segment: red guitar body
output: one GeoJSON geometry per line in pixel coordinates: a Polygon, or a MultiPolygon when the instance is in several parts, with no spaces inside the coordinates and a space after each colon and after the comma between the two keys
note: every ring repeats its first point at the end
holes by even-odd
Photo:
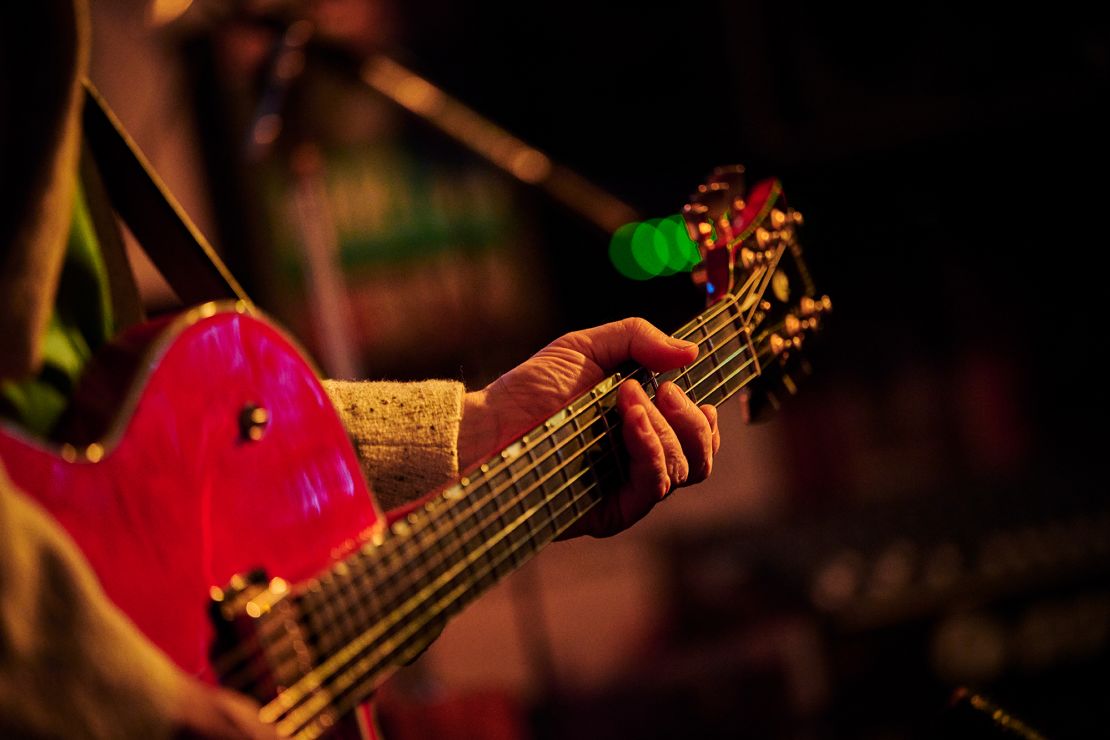
{"type": "MultiPolygon", "coordinates": [[[[0,428],[0,459],[11,481],[36,500],[69,532],[95,570],[106,593],[156,645],[188,673],[215,681],[208,654],[213,632],[208,616],[209,588],[225,586],[232,576],[259,568],[294,583],[311,577],[349,549],[383,518],[368,491],[349,439],[315,373],[286,338],[269,324],[227,306],[224,311],[210,303],[170,320],[140,327],[123,338],[140,359],[115,425],[92,447],[50,447],[9,428],[0,428]],[[263,408],[268,419],[250,437],[250,409],[263,408]]],[[[351,721],[335,728],[344,735],[356,728],[351,721]]]]}

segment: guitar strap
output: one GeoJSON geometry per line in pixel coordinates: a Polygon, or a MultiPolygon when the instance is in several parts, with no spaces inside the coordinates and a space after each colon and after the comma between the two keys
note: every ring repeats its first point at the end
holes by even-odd
{"type": "Polygon", "coordinates": [[[180,299],[187,305],[222,299],[244,301],[249,307],[253,304],[217,253],[172,195],[91,82],[83,80],[86,95],[83,110],[83,128],[86,150],[82,152],[81,174],[108,271],[114,308],[121,328],[142,319],[141,306],[122,242],[110,216],[113,209],[128,227],[144,251],[180,299]]]}
{"type": "Polygon", "coordinates": [[[129,262],[117,219],[95,162],[87,140],[82,140],[79,162],[79,173],[87,207],[107,277],[113,322],[117,329],[123,329],[142,322],[145,318],[140,295],[129,262]]]}

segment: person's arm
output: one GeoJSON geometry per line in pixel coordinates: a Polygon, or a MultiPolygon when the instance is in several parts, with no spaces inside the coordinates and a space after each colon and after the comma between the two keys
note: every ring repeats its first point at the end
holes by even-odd
{"type": "MultiPolygon", "coordinates": [[[[327,381],[323,382],[353,441],[375,496],[386,511],[405,505],[453,479],[462,470],[502,448],[597,383],[622,363],[632,360],[658,373],[690,363],[698,355],[694,344],[673,339],[642,319],[630,319],[564,335],[482,390],[466,393],[459,382],[396,383],[327,381]]],[[[636,383],[624,383],[618,393],[618,406],[624,420],[622,436],[630,461],[627,484],[571,529],[569,535],[606,536],[623,530],[643,516],[674,487],[698,482],[708,477],[720,441],[715,407],[696,407],[675,384],[663,383],[654,404],[636,383]]]]}
{"type": "MultiPolygon", "coordinates": [[[[663,372],[692,363],[699,353],[695,344],[672,338],[641,318],[631,318],[564,335],[483,389],[465,397],[459,445],[459,461],[464,468],[540,423],[630,360],[653,371],[663,372]]],[[[622,418],[621,436],[628,459],[627,478],[621,487],[569,528],[565,536],[608,536],[623,531],[645,515],[675,488],[700,482],[708,477],[720,442],[716,408],[708,404],[698,407],[674,383],[662,382],[653,402],[636,381],[625,381],[618,389],[617,406],[622,418]]]]}
{"type": "Polygon", "coordinates": [[[273,738],[277,734],[257,719],[257,707],[247,698],[205,684],[183,673],[139,632],[102,592],[94,574],[66,533],[42,509],[13,486],[0,465],[0,737],[167,738],[171,737],[218,738],[273,738]]]}
{"type": "Polygon", "coordinates": [[[457,446],[464,393],[463,384],[454,381],[438,380],[408,383],[398,382],[324,380],[323,384],[352,440],[368,482],[380,506],[387,511],[400,507],[428,493],[456,477],[459,471],[457,446]]]}

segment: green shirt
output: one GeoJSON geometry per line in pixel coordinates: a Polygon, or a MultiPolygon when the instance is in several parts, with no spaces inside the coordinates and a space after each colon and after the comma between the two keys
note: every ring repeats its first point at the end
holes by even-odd
{"type": "Polygon", "coordinates": [[[108,276],[82,187],[78,181],[75,193],[70,231],[53,312],[43,343],[43,366],[37,375],[19,380],[0,380],[0,414],[13,419],[26,429],[40,436],[47,436],[67,406],[82,372],[95,351],[111,337],[114,331],[108,276]]]}

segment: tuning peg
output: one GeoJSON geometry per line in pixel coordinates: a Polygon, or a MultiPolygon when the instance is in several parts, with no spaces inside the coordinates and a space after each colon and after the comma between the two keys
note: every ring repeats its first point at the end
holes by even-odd
{"type": "Polygon", "coordinates": [[[713,226],[710,219],[707,206],[699,202],[691,202],[683,207],[682,214],[689,237],[701,250],[708,247],[713,235],[713,226]]]}
{"type": "Polygon", "coordinates": [[[709,182],[722,182],[728,185],[734,197],[743,197],[745,188],[745,169],[743,165],[736,164],[716,167],[707,180],[709,182]]]}
{"type": "Polygon", "coordinates": [[[727,184],[731,210],[736,214],[743,210],[746,191],[745,168],[741,165],[729,165],[715,168],[706,182],[711,183],[727,184]]]}
{"type": "Polygon", "coordinates": [[[755,266],[771,262],[774,259],[775,253],[773,249],[763,250],[757,251],[744,247],[739,250],[738,262],[744,270],[750,270],[755,266]]]}
{"type": "Polygon", "coordinates": [[[709,182],[698,186],[697,192],[691,197],[691,203],[701,203],[707,207],[709,216],[714,222],[718,221],[727,214],[731,203],[729,185],[723,182],[709,182]]]}
{"type": "Polygon", "coordinates": [[[817,299],[806,296],[802,297],[799,302],[799,311],[803,317],[810,317],[830,312],[832,309],[832,303],[829,295],[824,295],[817,299]]]}
{"type": "Polygon", "coordinates": [[[792,347],[792,342],[776,333],[772,333],[770,336],[770,347],[773,356],[780,357],[785,352],[792,347]]]}

